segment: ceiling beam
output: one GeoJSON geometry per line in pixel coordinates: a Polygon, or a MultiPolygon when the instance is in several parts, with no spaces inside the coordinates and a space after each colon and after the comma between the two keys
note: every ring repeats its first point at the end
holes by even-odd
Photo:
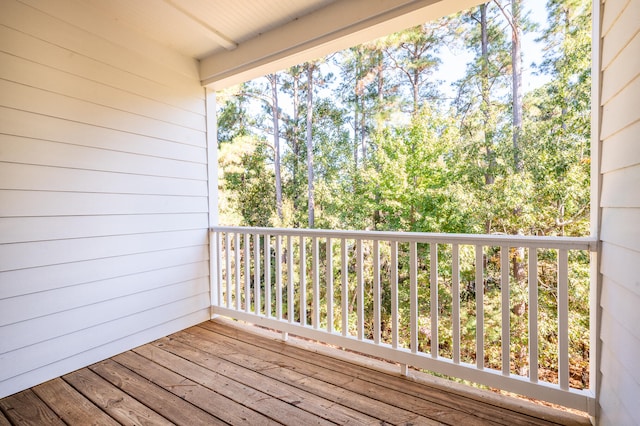
{"type": "Polygon", "coordinates": [[[325,7],[240,44],[235,50],[217,53],[200,60],[200,76],[202,84],[216,90],[236,84],[310,60],[413,26],[480,4],[483,0],[340,0],[332,3],[325,7]]]}

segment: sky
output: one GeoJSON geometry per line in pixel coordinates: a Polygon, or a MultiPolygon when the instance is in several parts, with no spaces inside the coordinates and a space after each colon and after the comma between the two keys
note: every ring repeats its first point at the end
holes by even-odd
{"type": "MultiPolygon", "coordinates": [[[[533,70],[532,63],[540,63],[542,59],[542,52],[539,45],[534,40],[540,36],[546,25],[547,16],[546,5],[546,1],[536,0],[523,0],[523,8],[525,13],[529,12],[529,19],[533,22],[538,24],[538,31],[524,34],[522,42],[523,66],[523,90],[527,92],[543,85],[548,80],[548,76],[539,76],[533,75],[533,70]]],[[[468,52],[454,52],[445,48],[439,53],[442,61],[438,71],[435,74],[436,78],[443,81],[448,82],[445,86],[464,77],[467,63],[471,59],[472,54],[468,52]]],[[[443,92],[447,90],[447,87],[442,87],[443,92]]]]}

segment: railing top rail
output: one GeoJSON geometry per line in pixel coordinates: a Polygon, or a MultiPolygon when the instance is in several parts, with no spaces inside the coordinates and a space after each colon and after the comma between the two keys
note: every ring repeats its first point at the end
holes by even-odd
{"type": "Polygon", "coordinates": [[[372,240],[448,244],[542,248],[597,251],[597,240],[593,237],[562,237],[540,236],[502,235],[433,233],[413,232],[367,231],[289,228],[244,227],[231,226],[215,226],[209,229],[215,232],[237,232],[245,234],[316,237],[327,238],[372,240]]]}

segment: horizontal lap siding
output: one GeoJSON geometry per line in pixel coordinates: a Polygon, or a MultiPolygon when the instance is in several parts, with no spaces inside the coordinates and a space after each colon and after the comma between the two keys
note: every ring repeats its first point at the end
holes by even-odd
{"type": "Polygon", "coordinates": [[[84,2],[52,0],[47,2],[0,0],[0,213],[0,398],[209,318],[207,153],[204,91],[198,83],[196,63],[123,28],[115,32],[108,21],[94,15],[84,2]]]}
{"type": "Polygon", "coordinates": [[[637,407],[637,399],[640,392],[640,376],[636,365],[640,349],[640,340],[638,308],[640,304],[640,187],[640,57],[640,0],[620,1],[607,1],[604,6],[602,52],[602,125],[601,129],[602,149],[602,191],[601,195],[602,217],[601,231],[602,247],[601,271],[603,275],[601,303],[602,311],[601,339],[602,343],[601,366],[602,379],[600,391],[600,423],[604,425],[640,424],[640,411],[637,407]]]}

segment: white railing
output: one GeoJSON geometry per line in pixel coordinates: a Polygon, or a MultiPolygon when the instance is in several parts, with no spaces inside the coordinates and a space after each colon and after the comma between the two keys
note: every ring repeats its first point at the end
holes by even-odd
{"type": "MultiPolygon", "coordinates": [[[[569,298],[575,281],[581,280],[588,287],[589,257],[596,247],[595,240],[586,238],[506,236],[229,227],[213,227],[211,231],[212,313],[247,321],[289,333],[332,344],[399,363],[405,373],[410,366],[590,412],[595,400],[590,389],[576,389],[570,382],[571,348],[569,298]]],[[[590,321],[588,315],[579,321],[590,321]]]]}

